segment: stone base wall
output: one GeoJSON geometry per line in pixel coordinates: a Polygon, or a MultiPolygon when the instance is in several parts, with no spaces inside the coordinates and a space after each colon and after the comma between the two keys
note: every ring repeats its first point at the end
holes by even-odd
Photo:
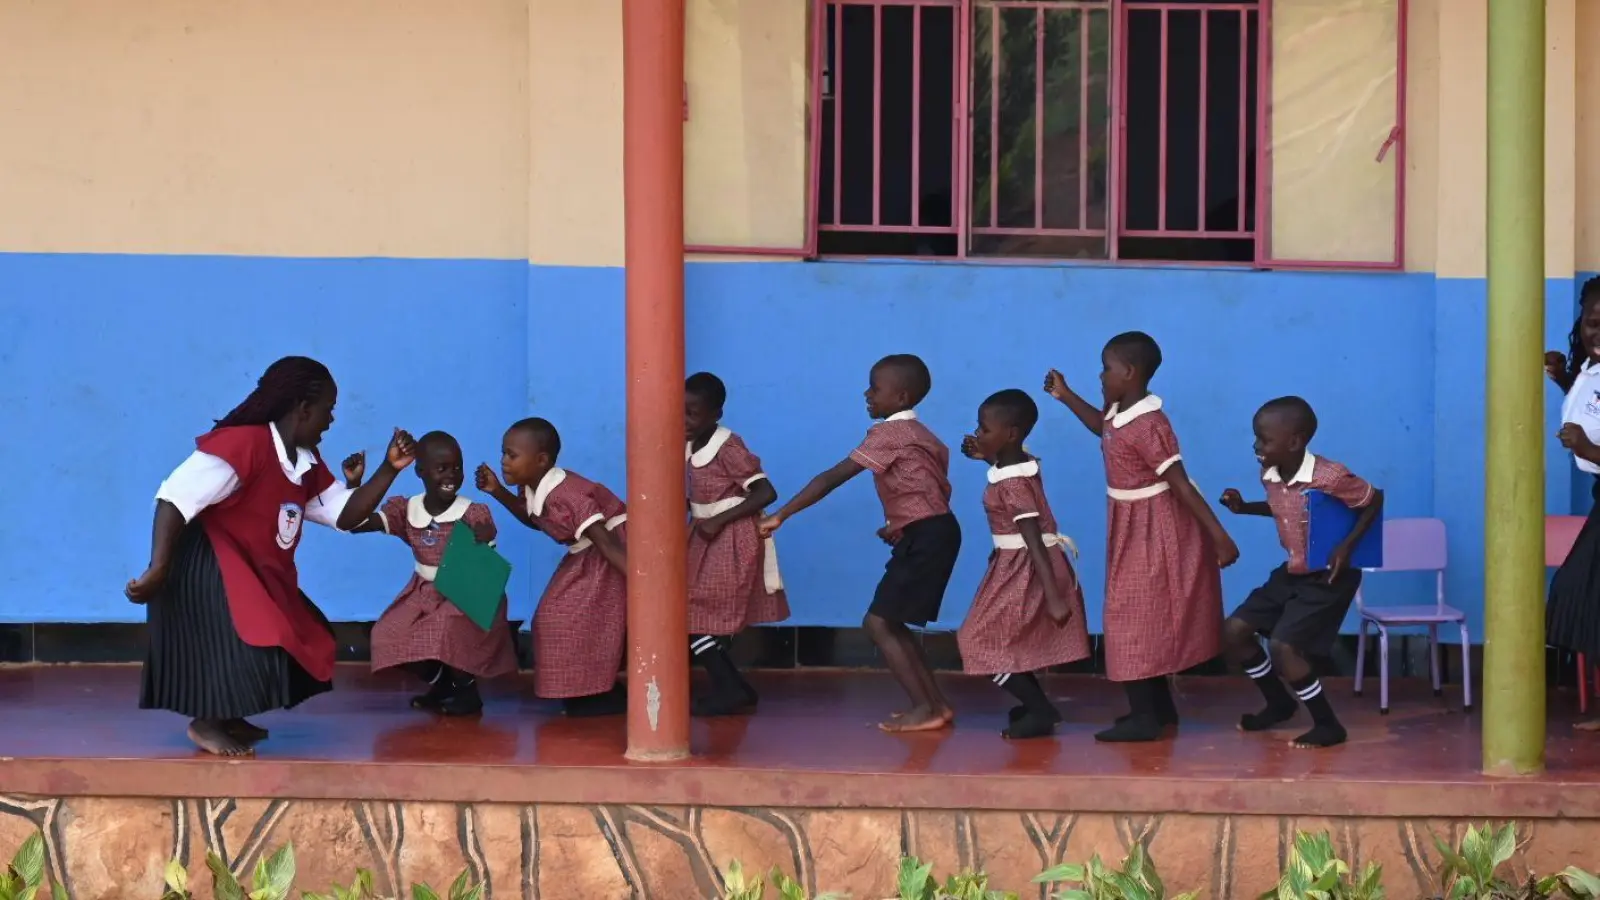
{"type": "MultiPolygon", "coordinates": [[[[901,854],[916,854],[944,875],[967,867],[987,871],[993,887],[1017,891],[1024,899],[1045,896],[1029,879],[1048,865],[1099,855],[1115,862],[1136,840],[1146,842],[1170,891],[1200,889],[1206,898],[1252,898],[1273,885],[1295,830],[1330,830],[1346,860],[1382,863],[1388,896],[1397,900],[1433,896],[1438,858],[1433,833],[1453,843],[1467,823],[1447,820],[1092,813],[545,805],[238,799],[56,798],[0,795],[0,856],[6,858],[36,827],[47,834],[50,870],[76,900],[159,897],[163,868],[174,856],[190,866],[200,897],[210,894],[204,854],[214,850],[241,873],[285,843],[293,843],[298,862],[297,887],[316,890],[349,881],[357,868],[371,868],[384,895],[409,896],[409,884],[422,880],[443,889],[465,868],[486,885],[485,897],[500,900],[688,900],[720,897],[720,871],[737,858],[749,872],[781,867],[813,892],[844,891],[857,900],[891,897],[901,854]]],[[[1550,873],[1571,864],[1600,869],[1600,820],[1547,819],[1520,822],[1519,831],[1528,841],[1513,865],[1550,873]]]]}

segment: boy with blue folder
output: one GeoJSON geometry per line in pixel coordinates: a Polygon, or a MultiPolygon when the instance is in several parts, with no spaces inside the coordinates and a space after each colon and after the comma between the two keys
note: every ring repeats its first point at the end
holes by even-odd
{"type": "Polygon", "coordinates": [[[1305,400],[1292,396],[1271,400],[1259,409],[1253,420],[1254,445],[1267,500],[1247,503],[1235,488],[1224,491],[1220,503],[1235,514],[1273,517],[1288,559],[1234,611],[1223,627],[1228,656],[1243,667],[1265,697],[1267,706],[1260,712],[1242,716],[1239,726],[1244,731],[1267,730],[1288,721],[1303,702],[1313,718],[1313,728],[1290,742],[1296,747],[1327,747],[1343,743],[1347,737],[1306,657],[1328,654],[1360,584],[1362,566],[1377,567],[1382,559],[1361,559],[1381,555],[1381,528],[1369,531],[1380,518],[1383,493],[1338,463],[1312,454],[1306,448],[1317,430],[1316,414],[1305,400]],[[1257,635],[1268,637],[1271,655],[1264,651],[1257,635]]]}

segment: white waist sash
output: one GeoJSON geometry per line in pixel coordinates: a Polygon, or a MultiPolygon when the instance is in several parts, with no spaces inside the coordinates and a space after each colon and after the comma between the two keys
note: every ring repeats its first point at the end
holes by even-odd
{"type": "MultiPolygon", "coordinates": [[[[1129,489],[1121,489],[1107,486],[1107,494],[1111,499],[1121,501],[1136,501],[1158,496],[1170,490],[1170,484],[1164,480],[1144,487],[1129,489]]],[[[1199,486],[1193,479],[1189,479],[1191,485],[1199,491],[1199,486]]]]}
{"type": "Polygon", "coordinates": [[[429,582],[435,581],[438,573],[438,567],[427,565],[418,562],[414,564],[414,570],[417,576],[423,580],[429,582]]]}
{"type": "MultiPolygon", "coordinates": [[[[567,552],[571,556],[582,552],[592,547],[592,542],[585,538],[580,538],[568,547],[567,552]]],[[[612,531],[627,521],[627,514],[623,513],[605,521],[604,528],[608,531],[612,531]]]]}
{"type": "MultiPolygon", "coordinates": [[[[769,537],[764,540],[763,569],[764,586],[767,594],[773,594],[783,589],[783,584],[779,568],[775,540],[769,537]]],[[[698,520],[708,519],[739,506],[746,499],[742,497],[731,497],[708,504],[690,503],[691,517],[698,520]]]]}
{"type": "MultiPolygon", "coordinates": [[[[1078,554],[1078,549],[1072,539],[1065,534],[1051,533],[1042,533],[1041,537],[1046,548],[1064,547],[1071,557],[1076,558],[1078,554]]],[[[1000,550],[1018,550],[1027,548],[1022,534],[991,534],[994,548],[1000,550]]]]}

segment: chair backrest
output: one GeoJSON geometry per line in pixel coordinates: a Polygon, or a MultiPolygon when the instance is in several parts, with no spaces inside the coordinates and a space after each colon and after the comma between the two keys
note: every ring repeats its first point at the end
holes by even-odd
{"type": "Polygon", "coordinates": [[[1447,541],[1445,523],[1438,518],[1396,518],[1383,521],[1383,567],[1375,571],[1443,571],[1447,566],[1447,541]]]}
{"type": "Polygon", "coordinates": [[[1550,515],[1545,517],[1545,532],[1544,536],[1545,554],[1545,564],[1547,568],[1556,568],[1563,564],[1570,552],[1585,522],[1585,517],[1568,515],[1550,515]]]}

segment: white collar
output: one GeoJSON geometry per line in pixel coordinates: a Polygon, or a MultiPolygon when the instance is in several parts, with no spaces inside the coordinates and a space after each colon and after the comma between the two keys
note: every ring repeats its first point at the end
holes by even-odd
{"type": "Polygon", "coordinates": [[[524,488],[528,513],[537,516],[542,515],[543,508],[550,493],[565,480],[567,474],[565,470],[558,467],[552,467],[540,481],[533,491],[529,492],[524,488]]]}
{"type": "Polygon", "coordinates": [[[884,420],[885,422],[902,421],[914,421],[918,419],[917,414],[914,409],[907,409],[887,416],[884,420]]]}
{"type": "Polygon", "coordinates": [[[407,505],[407,521],[413,528],[424,529],[434,523],[450,523],[460,520],[472,503],[466,497],[458,496],[446,510],[436,516],[428,513],[424,505],[424,495],[420,494],[409,498],[407,505]]]}
{"type": "Polygon", "coordinates": [[[692,447],[692,442],[686,442],[686,461],[696,468],[704,467],[714,460],[722,447],[732,434],[731,430],[723,426],[719,425],[703,447],[695,452],[692,447]]]}
{"type": "Polygon", "coordinates": [[[1036,459],[1030,459],[1021,463],[1003,467],[993,466],[988,470],[987,477],[989,483],[997,484],[1005,480],[1022,477],[1033,477],[1039,474],[1039,466],[1036,459]]]}
{"type": "Polygon", "coordinates": [[[1122,428],[1135,419],[1147,413],[1153,412],[1161,409],[1163,404],[1161,398],[1153,394],[1147,394],[1144,398],[1130,406],[1127,410],[1119,410],[1119,404],[1113,403],[1106,413],[1105,418],[1110,421],[1114,428],[1122,428]]]}
{"type": "MultiPolygon", "coordinates": [[[[1317,458],[1309,451],[1304,454],[1303,462],[1297,471],[1289,480],[1290,485],[1311,483],[1317,458]]],[[[1261,479],[1266,482],[1277,483],[1282,483],[1283,479],[1277,467],[1273,466],[1264,471],[1261,479]]]]}
{"type": "Polygon", "coordinates": [[[304,475],[315,466],[316,455],[302,448],[296,448],[296,457],[292,464],[289,458],[287,446],[274,423],[269,423],[268,427],[272,437],[279,462],[286,476],[295,484],[300,484],[304,475]]]}

